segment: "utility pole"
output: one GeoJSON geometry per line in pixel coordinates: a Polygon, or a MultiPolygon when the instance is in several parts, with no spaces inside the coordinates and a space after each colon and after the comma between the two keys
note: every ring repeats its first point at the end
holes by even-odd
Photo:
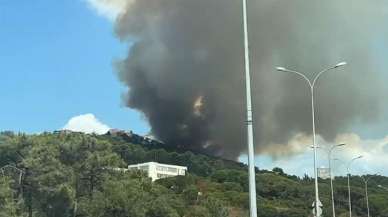
{"type": "Polygon", "coordinates": [[[250,209],[250,217],[257,217],[256,191],[255,171],[254,152],[253,126],[252,102],[251,91],[251,85],[250,66],[249,43],[248,27],[247,8],[247,0],[243,0],[243,21],[244,39],[245,65],[246,87],[246,91],[247,121],[246,119],[247,127],[248,154],[249,182],[249,187],[250,209]]]}

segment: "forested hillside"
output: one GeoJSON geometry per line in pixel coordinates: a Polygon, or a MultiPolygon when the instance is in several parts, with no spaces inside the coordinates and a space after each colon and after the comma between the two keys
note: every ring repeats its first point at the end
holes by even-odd
{"type": "MultiPolygon", "coordinates": [[[[0,217],[205,217],[248,217],[248,195],[247,170],[244,164],[234,162],[170,147],[164,149],[161,143],[151,145],[141,142],[137,144],[124,135],[91,135],[67,132],[44,133],[36,135],[15,134],[11,132],[2,132],[0,138],[0,217]],[[141,172],[118,172],[110,169],[148,161],[153,161],[188,166],[188,176],[162,179],[153,183],[141,172]]],[[[311,215],[311,204],[313,200],[313,180],[307,176],[302,178],[285,174],[279,167],[271,171],[257,170],[257,193],[259,217],[302,217],[311,215]]],[[[369,190],[372,217],[388,217],[388,192],[376,186],[380,185],[388,186],[388,177],[374,176],[370,179],[369,190]]],[[[364,185],[360,177],[352,177],[351,181],[354,212],[353,216],[366,216],[366,209],[364,185]]],[[[342,217],[348,216],[346,178],[338,177],[334,180],[336,200],[337,216],[342,217]]],[[[324,209],[324,216],[331,216],[329,180],[320,180],[320,194],[324,209]]]]}

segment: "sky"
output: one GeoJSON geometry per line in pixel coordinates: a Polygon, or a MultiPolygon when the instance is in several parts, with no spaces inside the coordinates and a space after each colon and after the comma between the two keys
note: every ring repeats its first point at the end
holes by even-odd
{"type": "MultiPolygon", "coordinates": [[[[2,103],[0,107],[0,131],[9,130],[18,132],[37,133],[62,129],[69,129],[78,131],[103,133],[112,128],[131,130],[142,135],[149,133],[149,127],[142,114],[123,105],[122,95],[126,88],[118,81],[114,65],[115,61],[125,57],[131,44],[120,42],[114,35],[113,20],[121,10],[117,5],[123,5],[128,1],[116,0],[120,4],[112,5],[104,4],[97,0],[60,0],[56,1],[42,0],[31,1],[27,0],[12,1],[8,0],[0,0],[0,74],[0,94],[2,103]]],[[[388,148],[387,124],[383,121],[372,126],[354,128],[354,133],[338,135],[336,142],[345,141],[353,146],[351,153],[339,150],[337,157],[346,161],[361,154],[368,160],[368,164],[360,160],[354,164],[354,173],[380,173],[388,175],[386,152],[388,148]]],[[[298,175],[311,174],[312,162],[312,152],[308,146],[298,153],[287,157],[277,158],[264,153],[256,157],[256,165],[269,170],[276,166],[284,168],[286,172],[298,175]]],[[[327,166],[326,153],[321,149],[318,166],[327,166]]],[[[339,163],[335,172],[340,175],[345,174],[345,167],[339,163]]],[[[246,162],[246,156],[242,155],[239,160],[246,162]]],[[[321,138],[321,143],[325,143],[321,138]]]]}
{"type": "Polygon", "coordinates": [[[0,130],[7,130],[36,133],[61,129],[71,117],[92,113],[107,125],[115,128],[130,129],[140,134],[145,134],[149,131],[148,126],[141,114],[123,106],[121,98],[122,86],[119,82],[113,68],[114,61],[124,55],[130,45],[121,43],[114,37],[112,24],[109,20],[97,15],[84,0],[64,0],[58,1],[38,0],[34,1],[22,0],[16,1],[0,0],[0,42],[0,71],[1,75],[0,84],[0,91],[3,104],[0,108],[0,130]]]}

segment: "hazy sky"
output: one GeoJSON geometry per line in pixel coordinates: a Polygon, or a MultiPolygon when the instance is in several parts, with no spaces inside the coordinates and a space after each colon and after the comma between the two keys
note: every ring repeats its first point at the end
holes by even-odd
{"type": "MultiPolygon", "coordinates": [[[[132,130],[140,134],[146,134],[149,130],[148,125],[140,113],[123,106],[122,95],[126,90],[118,79],[113,64],[117,60],[125,57],[131,44],[127,42],[122,43],[114,35],[113,20],[119,11],[117,7],[110,5],[104,4],[97,0],[60,0],[56,1],[42,0],[31,1],[27,0],[12,1],[8,0],[1,0],[0,5],[0,62],[0,94],[2,103],[0,109],[0,130],[9,130],[35,133],[60,129],[64,127],[74,129],[95,128],[99,130],[111,127],[132,130]]],[[[388,175],[388,170],[384,167],[388,162],[386,158],[388,150],[388,117],[383,117],[381,121],[365,126],[355,125],[353,131],[346,134],[338,135],[336,142],[347,141],[352,151],[343,151],[337,155],[346,161],[356,155],[361,154],[365,155],[365,161],[355,164],[357,173],[368,172],[372,173],[381,172],[388,175]]],[[[284,158],[275,158],[269,154],[264,153],[257,157],[257,166],[269,169],[275,166],[283,167],[288,172],[300,175],[307,173],[311,174],[312,160],[311,150],[303,145],[298,154],[284,158]]],[[[377,42],[376,49],[382,54],[378,57],[381,61],[387,57],[387,47],[377,42]]],[[[319,166],[326,166],[325,154],[321,154],[319,166]]],[[[122,5],[125,0],[115,0],[116,5],[122,5]]],[[[344,172],[343,168],[336,171],[340,174],[344,172]]],[[[245,161],[245,157],[241,156],[240,160],[245,161]]]]}

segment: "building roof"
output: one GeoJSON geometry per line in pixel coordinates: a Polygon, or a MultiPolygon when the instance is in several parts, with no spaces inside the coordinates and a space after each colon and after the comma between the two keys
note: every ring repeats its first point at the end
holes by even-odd
{"type": "Polygon", "coordinates": [[[136,164],[132,165],[128,165],[128,167],[133,167],[144,166],[154,164],[160,166],[173,167],[187,170],[187,167],[186,166],[182,166],[167,164],[163,164],[156,162],[146,162],[144,163],[136,164]]]}

